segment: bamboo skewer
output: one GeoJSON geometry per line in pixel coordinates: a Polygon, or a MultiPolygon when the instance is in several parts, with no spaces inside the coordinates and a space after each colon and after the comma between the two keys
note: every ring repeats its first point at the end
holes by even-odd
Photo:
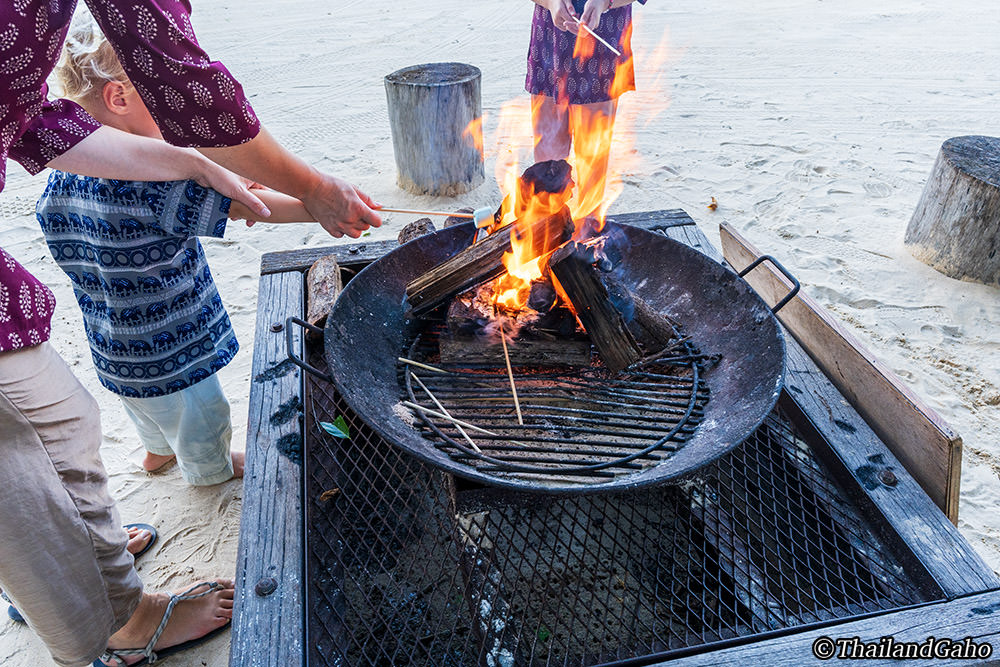
{"type": "MultiPolygon", "coordinates": [[[[440,410],[445,415],[451,419],[455,420],[448,411],[425,385],[416,374],[411,371],[410,374],[411,378],[417,382],[421,388],[440,410]]],[[[470,437],[462,427],[456,421],[455,427],[471,446],[476,451],[480,453],[483,452],[479,447],[470,437]]]]}
{"type": "Polygon", "coordinates": [[[523,420],[519,401],[513,375],[503,324],[502,320],[498,320],[502,345],[504,354],[507,372],[510,383],[514,404],[519,425],[523,425],[523,420]]]}
{"type": "Polygon", "coordinates": [[[397,360],[402,363],[414,366],[426,370],[437,373],[451,375],[451,372],[402,357],[397,357],[397,360]]]}
{"type": "MultiPolygon", "coordinates": [[[[496,433],[482,428],[470,423],[417,404],[405,400],[400,402],[401,405],[450,422],[457,427],[460,425],[472,431],[478,432],[491,437],[501,439],[505,439],[504,437],[496,433]]],[[[522,447],[528,447],[524,443],[507,439],[509,443],[522,447]]]]}
{"type": "MultiPolygon", "coordinates": [[[[581,18],[573,16],[574,19],[578,25],[591,35],[598,41],[618,56],[621,57],[622,53],[599,35],[588,26],[579,19],[581,18]]],[[[382,210],[388,210],[387,208],[382,210]]]]}

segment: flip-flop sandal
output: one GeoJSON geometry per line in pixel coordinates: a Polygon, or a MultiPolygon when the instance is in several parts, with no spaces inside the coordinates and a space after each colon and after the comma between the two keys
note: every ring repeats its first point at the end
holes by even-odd
{"type": "MultiPolygon", "coordinates": [[[[133,558],[137,560],[139,557],[148,552],[158,539],[158,533],[155,527],[149,524],[143,523],[131,523],[123,526],[124,529],[135,528],[139,530],[147,530],[150,534],[150,539],[142,549],[138,553],[133,554],[133,558]]],[[[7,612],[9,618],[16,623],[26,623],[24,618],[13,604],[9,604],[7,612]]],[[[6,595],[2,595],[3,599],[9,601],[6,595]]]]}
{"type": "Polygon", "coordinates": [[[93,667],[108,667],[109,661],[117,661],[120,665],[125,665],[125,656],[143,655],[143,659],[128,667],[137,667],[147,665],[169,656],[197,646],[206,642],[229,627],[230,622],[200,637],[155,652],[153,648],[162,634],[177,603],[202,597],[222,587],[218,582],[201,582],[192,586],[181,594],[172,594],[166,609],[158,627],[145,647],[133,649],[107,649],[98,659],[93,662],[93,667]],[[194,593],[198,588],[208,587],[204,592],[194,593]]]}

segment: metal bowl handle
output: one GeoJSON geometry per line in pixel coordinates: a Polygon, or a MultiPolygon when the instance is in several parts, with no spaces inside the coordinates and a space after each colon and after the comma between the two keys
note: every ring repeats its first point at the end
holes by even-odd
{"type": "Polygon", "coordinates": [[[745,268],[737,274],[742,278],[765,260],[769,261],[792,283],[793,287],[787,295],[771,308],[772,313],[776,314],[784,306],[800,291],[800,283],[784,266],[773,257],[769,255],[761,255],[745,268]]]}
{"type": "Polygon", "coordinates": [[[300,358],[294,353],[293,324],[309,330],[322,336],[325,330],[294,316],[286,318],[285,328],[286,340],[286,351],[288,359],[302,369],[319,378],[332,383],[331,376],[321,371],[300,358]]]}

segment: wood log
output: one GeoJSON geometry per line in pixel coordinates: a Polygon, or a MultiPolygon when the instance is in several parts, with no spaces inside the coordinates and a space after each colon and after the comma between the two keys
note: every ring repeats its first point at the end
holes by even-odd
{"type": "MultiPolygon", "coordinates": [[[[527,310],[512,316],[505,316],[504,325],[511,364],[517,366],[589,366],[591,361],[591,343],[585,333],[578,327],[576,319],[567,308],[554,308],[543,314],[527,310]]],[[[483,285],[480,289],[488,292],[484,297],[471,290],[452,299],[446,315],[446,330],[441,334],[439,348],[441,362],[447,364],[470,364],[505,365],[504,347],[500,339],[500,329],[491,305],[492,290],[483,285]]]]}
{"type": "MultiPolygon", "coordinates": [[[[525,337],[517,337],[512,340],[508,338],[508,351],[512,366],[527,366],[546,367],[557,366],[588,367],[591,362],[591,343],[585,339],[564,339],[550,340],[525,337]]],[[[443,364],[480,364],[504,366],[505,357],[502,345],[498,337],[457,336],[445,332],[440,339],[440,359],[443,364]]]]}
{"type": "Polygon", "coordinates": [[[430,218],[424,217],[411,222],[404,226],[397,236],[397,240],[400,245],[404,244],[414,239],[429,233],[433,233],[435,229],[434,225],[430,218]]]}
{"type": "Polygon", "coordinates": [[[962,136],[946,140],[942,146],[905,235],[904,242],[916,258],[950,277],[995,285],[1000,283],[1000,171],[1000,138],[981,136],[962,136]]]}
{"type": "Polygon", "coordinates": [[[400,188],[413,193],[440,196],[455,196],[473,189],[484,181],[482,130],[476,121],[482,118],[480,85],[481,71],[469,64],[448,62],[417,65],[401,69],[388,75],[384,78],[394,154],[397,167],[397,183],[400,188]]]}
{"type": "Polygon", "coordinates": [[[596,268],[588,260],[586,247],[576,242],[569,242],[555,251],[549,263],[550,270],[563,294],[569,299],[590,339],[599,352],[605,365],[614,374],[638,361],[642,355],[639,345],[627,327],[621,314],[614,306],[596,268]]]}
{"type": "MultiPolygon", "coordinates": [[[[408,284],[406,288],[407,299],[413,314],[421,318],[453,295],[505,273],[502,256],[511,249],[511,234],[517,233],[520,239],[522,233],[514,231],[514,224],[504,226],[481,241],[464,249],[408,284]]],[[[569,209],[564,207],[557,213],[534,222],[529,228],[533,255],[543,255],[553,250],[572,236],[573,224],[569,209]]]]}
{"type": "MultiPolygon", "coordinates": [[[[338,263],[334,255],[329,255],[315,261],[310,268],[307,275],[307,321],[321,328],[325,325],[326,319],[333,307],[343,287],[342,277],[338,263]]],[[[310,330],[307,335],[314,335],[310,330]]]]}

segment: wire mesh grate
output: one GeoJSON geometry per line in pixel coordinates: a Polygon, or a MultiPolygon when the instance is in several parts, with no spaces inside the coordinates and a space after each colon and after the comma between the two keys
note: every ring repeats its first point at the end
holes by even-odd
{"type": "MultiPolygon", "coordinates": [[[[777,409],[745,444],[683,483],[620,493],[566,498],[504,492],[473,485],[420,462],[377,437],[347,406],[329,382],[306,378],[306,478],[309,660],[312,665],[588,665],[648,655],[825,620],[896,608],[927,600],[927,589],[916,570],[905,571],[886,544],[845,495],[788,420],[777,409]],[[335,439],[318,426],[343,415],[350,437],[335,439]]],[[[323,359],[315,353],[311,361],[321,367],[323,359]]]]}

